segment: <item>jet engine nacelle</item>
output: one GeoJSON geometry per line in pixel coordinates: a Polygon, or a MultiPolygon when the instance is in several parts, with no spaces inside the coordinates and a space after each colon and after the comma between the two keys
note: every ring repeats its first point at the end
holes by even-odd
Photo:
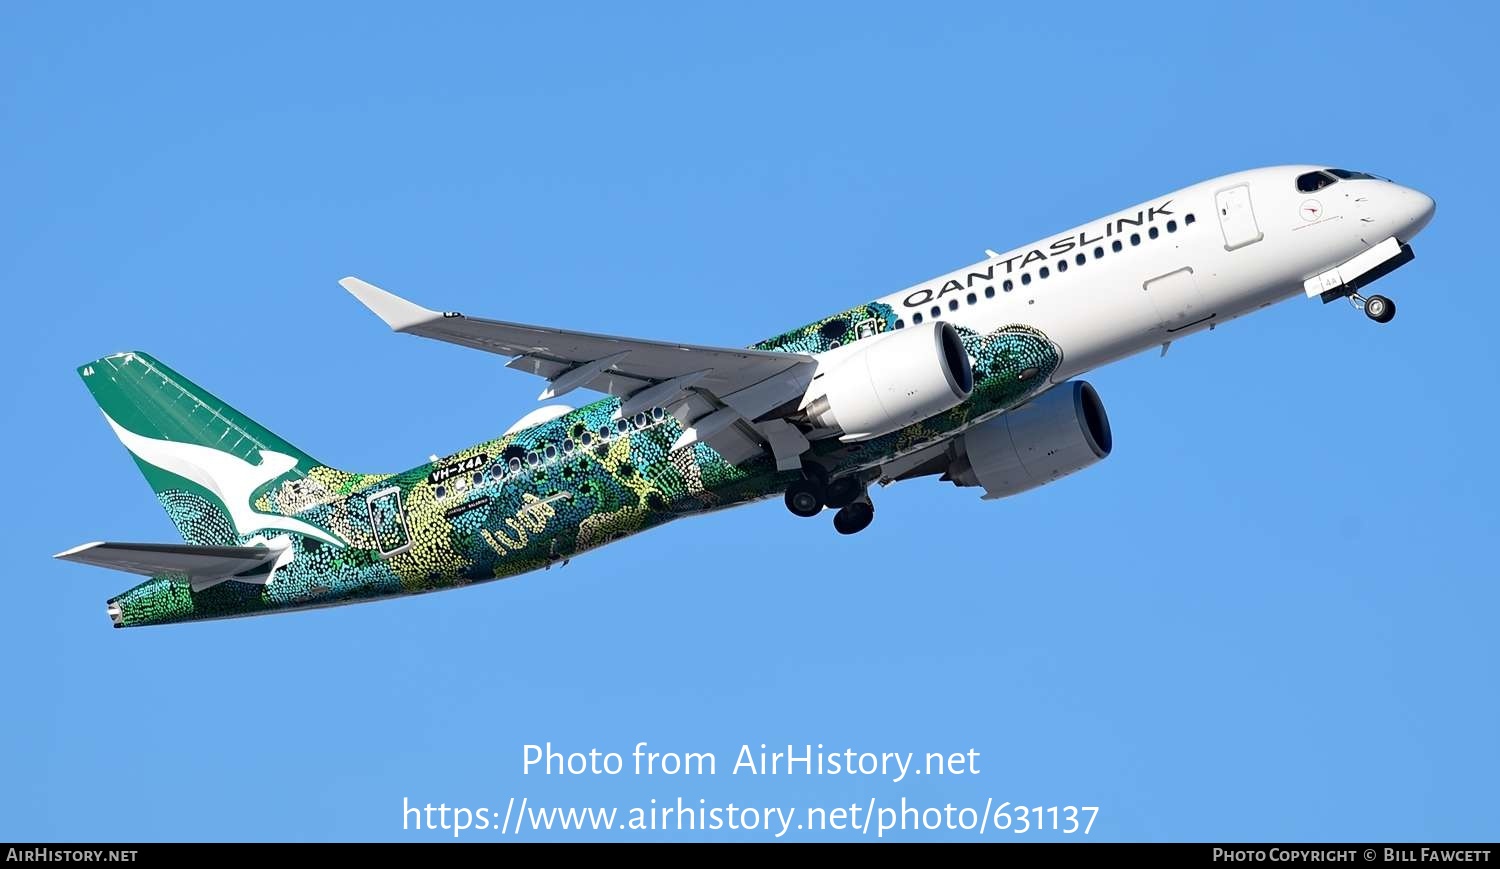
{"type": "Polygon", "coordinates": [[[944,477],[959,486],[984,486],[986,500],[1013,495],[1044,485],[1093,464],[1108,456],[1112,448],[1112,435],[1105,410],[1094,388],[1085,381],[1070,381],[1054,387],[1032,401],[977,426],[964,433],[955,443],[956,453],[944,477]]]}
{"type": "Polygon", "coordinates": [[[837,433],[843,441],[860,441],[886,434],[954,407],[968,398],[973,388],[973,374],[970,360],[955,327],[945,321],[893,331],[856,349],[833,369],[815,379],[808,394],[815,397],[804,405],[803,412],[815,427],[837,433]]]}

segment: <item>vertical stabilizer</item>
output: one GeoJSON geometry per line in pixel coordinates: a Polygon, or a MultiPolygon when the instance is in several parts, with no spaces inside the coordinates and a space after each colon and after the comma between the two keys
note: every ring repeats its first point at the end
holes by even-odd
{"type": "Polygon", "coordinates": [[[303,489],[322,490],[322,484],[311,475],[324,465],[145,353],[127,352],[101,358],[77,369],[116,434],[129,451],[179,531],[189,543],[201,545],[237,545],[261,532],[287,531],[304,534],[337,545],[343,545],[335,536],[272,506],[287,499],[268,497],[271,489],[290,484],[292,491],[301,495],[303,489]]]}

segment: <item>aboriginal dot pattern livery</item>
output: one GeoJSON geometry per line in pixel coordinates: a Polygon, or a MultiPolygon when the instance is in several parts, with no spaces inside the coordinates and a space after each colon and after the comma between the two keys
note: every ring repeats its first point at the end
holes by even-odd
{"type": "MultiPolygon", "coordinates": [[[[683,431],[683,423],[660,407],[619,421],[620,399],[611,397],[397,475],[367,475],[342,472],[314,460],[143,353],[99,359],[79,370],[110,420],[140,435],[167,442],[209,444],[233,454],[235,472],[248,479],[277,470],[276,461],[296,463],[253,489],[249,513],[236,518],[221,505],[226,494],[194,482],[192,468],[163,469],[135,455],[158,499],[189,544],[251,546],[285,536],[291,545],[265,584],[229,580],[194,593],[183,576],[156,576],[110,600],[112,617],[119,627],[241,616],[281,610],[326,606],[462,586],[526,573],[676,518],[779,495],[801,473],[777,471],[768,453],[734,465],[704,442],[672,452],[669,447],[683,431]],[[318,531],[317,535],[275,526],[291,522],[318,531]]],[[[814,441],[811,455],[836,475],[866,468],[949,436],[974,421],[1020,404],[1045,387],[1062,358],[1055,344],[1033,327],[1017,324],[982,335],[958,328],[976,375],[970,401],[897,432],[856,444],[814,441]]],[[[889,305],[871,302],[760,343],[755,349],[815,354],[895,329],[896,315],[889,305]]]]}

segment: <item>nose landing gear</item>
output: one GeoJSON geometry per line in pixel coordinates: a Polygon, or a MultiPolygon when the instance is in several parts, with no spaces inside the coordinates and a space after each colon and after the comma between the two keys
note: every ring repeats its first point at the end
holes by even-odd
{"type": "Polygon", "coordinates": [[[1366,316],[1378,323],[1388,323],[1394,318],[1396,311],[1395,303],[1386,297],[1379,295],[1371,295],[1364,300],[1363,307],[1366,316]]]}
{"type": "Polygon", "coordinates": [[[1394,318],[1396,311],[1396,304],[1390,299],[1381,295],[1361,296],[1356,292],[1349,295],[1350,302],[1357,308],[1362,308],[1366,316],[1375,322],[1383,324],[1389,322],[1394,318]]]}

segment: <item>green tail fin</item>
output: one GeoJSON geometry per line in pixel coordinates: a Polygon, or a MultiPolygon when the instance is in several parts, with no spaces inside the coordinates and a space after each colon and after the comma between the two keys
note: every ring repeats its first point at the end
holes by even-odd
{"type": "Polygon", "coordinates": [[[339,544],[330,534],[277,509],[270,491],[292,479],[322,490],[324,485],[308,476],[324,465],[145,353],[131,352],[104,357],[77,369],[118,437],[128,449],[186,541],[201,545],[238,544],[262,531],[294,531],[339,544]]]}

